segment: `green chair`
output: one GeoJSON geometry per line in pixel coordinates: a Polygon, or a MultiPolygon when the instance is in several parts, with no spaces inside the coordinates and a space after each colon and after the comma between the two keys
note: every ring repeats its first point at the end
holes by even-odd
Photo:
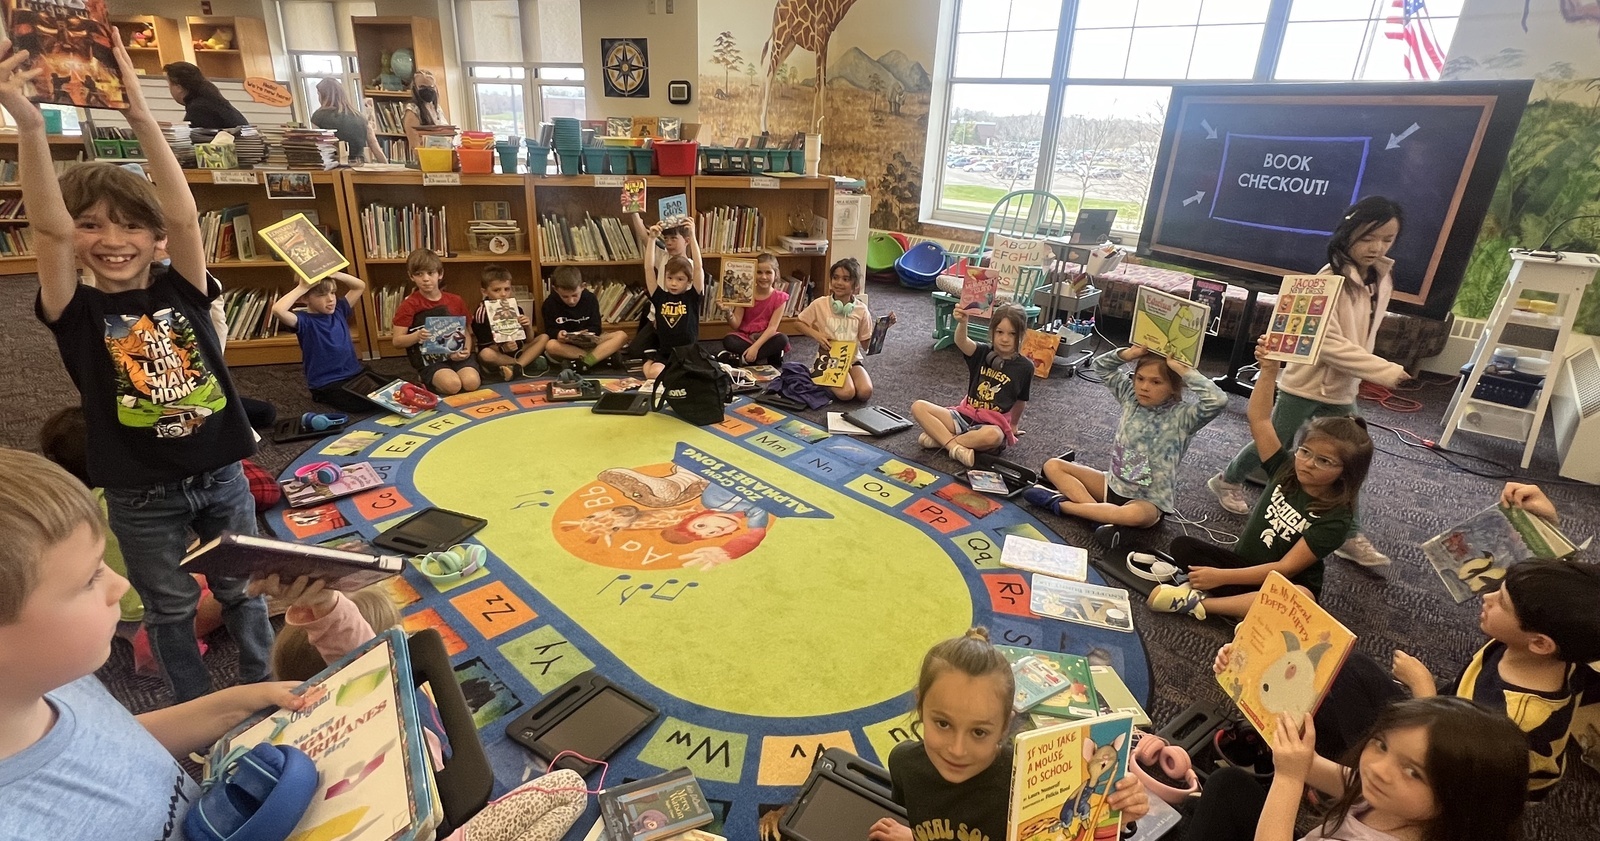
{"type": "MultiPolygon", "coordinates": [[[[1006,194],[991,209],[976,255],[981,259],[988,254],[992,237],[999,236],[1033,239],[1065,235],[1068,223],[1066,208],[1060,198],[1048,192],[1035,190],[1019,190],[1006,194]]],[[[1034,294],[1046,276],[1044,263],[1039,266],[1024,268],[1019,274],[1017,287],[1009,297],[1010,301],[1022,306],[1030,325],[1035,325],[1042,310],[1033,302],[1034,294]]],[[[931,292],[935,311],[934,332],[935,350],[953,345],[956,322],[952,315],[960,297],[940,291],[931,292]]],[[[968,322],[968,336],[977,341],[987,341],[989,337],[989,324],[968,322]]]]}

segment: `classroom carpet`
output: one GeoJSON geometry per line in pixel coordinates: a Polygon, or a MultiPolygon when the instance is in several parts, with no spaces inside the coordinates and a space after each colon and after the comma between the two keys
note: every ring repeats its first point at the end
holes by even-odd
{"type": "MultiPolygon", "coordinates": [[[[319,507],[271,510],[265,519],[279,537],[329,545],[370,538],[430,505],[487,519],[472,541],[488,549],[487,567],[463,580],[438,585],[412,566],[387,585],[409,631],[432,626],[442,633],[494,767],[497,794],[545,771],[545,763],[505,735],[506,724],[556,687],[593,669],[659,707],[662,716],[609,760],[608,785],[686,766],[694,771],[729,838],[754,839],[762,813],[792,800],[820,750],[838,746],[882,765],[894,744],[914,736],[912,689],[926,649],[975,625],[987,625],[996,642],[1078,654],[1116,668],[1141,704],[1149,698],[1151,674],[1139,634],[1040,617],[1029,611],[1030,575],[999,565],[1000,544],[1008,534],[1049,540],[1049,531],[1014,503],[973,492],[955,478],[900,459],[856,437],[829,435],[812,422],[738,398],[718,425],[698,428],[663,412],[639,417],[592,414],[588,403],[548,403],[538,382],[462,394],[413,419],[388,414],[365,420],[308,448],[282,475],[315,461],[370,462],[387,484],[319,507]]],[[[581,839],[597,815],[593,802],[567,838],[581,839]]]]}

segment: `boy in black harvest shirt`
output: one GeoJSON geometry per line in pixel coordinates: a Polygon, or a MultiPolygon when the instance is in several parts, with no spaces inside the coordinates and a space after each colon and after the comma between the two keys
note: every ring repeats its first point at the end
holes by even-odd
{"type": "MultiPolygon", "coordinates": [[[[197,208],[182,171],[137,85],[128,86],[127,120],[147,152],[155,187],[138,175],[108,163],[79,163],[57,179],[40,110],[23,96],[24,83],[41,70],[17,71],[23,56],[14,53],[3,65],[0,102],[17,122],[21,186],[35,238],[40,286],[35,313],[53,334],[66,369],[79,390],[89,436],[88,469],[92,483],[104,488],[109,522],[122,547],[131,581],[143,600],[151,644],[179,703],[207,694],[212,688],[192,630],[200,586],[179,567],[191,528],[204,542],[225,530],[251,535],[256,533],[255,507],[240,461],[254,452],[254,439],[232,383],[210,317],[210,305],[222,290],[208,272],[197,208]],[[94,273],[95,286],[79,285],[77,265],[94,273]],[[172,262],[167,270],[152,268],[163,250],[172,262]]],[[[207,583],[223,607],[224,621],[240,647],[240,680],[252,683],[266,678],[273,635],[263,599],[247,597],[244,580],[214,578],[207,583]]],[[[120,41],[114,51],[125,79],[138,76],[120,41]]]]}
{"type": "Polygon", "coordinates": [[[551,338],[545,352],[553,359],[567,361],[574,360],[581,374],[601,361],[610,358],[621,350],[627,341],[627,334],[621,330],[602,332],[602,320],[597,297],[583,286],[581,272],[575,267],[567,266],[555,269],[551,281],[552,291],[542,304],[543,323],[551,338]]]}
{"type": "MultiPolygon", "coordinates": [[[[645,362],[644,371],[646,379],[655,379],[664,368],[673,348],[693,344],[699,340],[699,309],[705,290],[704,274],[695,270],[692,260],[679,256],[670,257],[657,272],[657,241],[662,227],[658,224],[649,230],[644,267],[656,334],[652,347],[644,349],[645,362]]],[[[690,236],[694,236],[692,222],[686,220],[683,225],[690,236]]]]}

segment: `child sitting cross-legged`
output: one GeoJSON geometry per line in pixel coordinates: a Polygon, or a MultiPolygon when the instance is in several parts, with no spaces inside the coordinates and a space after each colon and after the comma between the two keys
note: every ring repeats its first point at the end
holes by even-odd
{"type": "Polygon", "coordinates": [[[1140,345],[1101,354],[1092,365],[1123,409],[1106,472],[1056,457],[1045,462],[1042,474],[1051,487],[1031,487],[1023,493],[1025,500],[1052,513],[1074,516],[1102,524],[1095,533],[1102,543],[1113,549],[1122,543],[1121,527],[1148,528],[1159,523],[1165,514],[1174,512],[1179,464],[1195,434],[1219,415],[1227,405],[1227,397],[1212,381],[1181,361],[1153,354],[1140,345]],[[1193,403],[1183,400],[1185,386],[1198,397],[1193,403]],[[1135,363],[1131,372],[1124,366],[1135,363]]]}
{"type": "Polygon", "coordinates": [[[360,362],[354,351],[349,324],[353,308],[359,301],[366,287],[361,279],[341,271],[313,284],[298,284],[274,302],[271,312],[278,321],[295,333],[300,347],[305,378],[313,400],[347,412],[365,412],[372,410],[372,404],[364,398],[343,389],[345,384],[368,371],[360,362]],[[305,305],[297,311],[293,305],[303,300],[305,305]],[[339,285],[344,285],[343,295],[339,291],[339,285]]]}
{"type": "Polygon", "coordinates": [[[547,334],[534,332],[531,318],[517,306],[517,323],[527,335],[524,339],[497,343],[488,310],[488,301],[513,299],[511,272],[499,264],[490,264],[484,267],[480,283],[485,304],[480,305],[472,318],[472,329],[478,349],[478,358],[485,370],[498,372],[501,379],[507,381],[519,378],[526,373],[530,375],[542,374],[549,366],[543,357],[549,338],[547,334]]]}
{"type": "Polygon", "coordinates": [[[469,315],[464,302],[460,297],[443,289],[442,262],[437,255],[425,249],[415,249],[407,256],[407,273],[416,289],[403,300],[393,316],[391,341],[394,347],[406,350],[410,362],[418,372],[423,384],[438,395],[445,396],[478,389],[481,384],[480,372],[473,361],[470,332],[462,337],[463,348],[447,353],[425,353],[421,344],[430,338],[425,319],[434,316],[456,316],[466,319],[469,315]]]}
{"type": "MultiPolygon", "coordinates": [[[[865,349],[874,329],[874,319],[861,292],[862,276],[860,263],[854,258],[844,258],[831,265],[828,285],[829,295],[812,301],[801,313],[798,319],[798,329],[825,350],[831,341],[853,341],[858,343],[856,356],[849,370],[849,377],[841,386],[827,387],[835,399],[869,401],[873,393],[873,382],[864,365],[865,349]]],[[[892,310],[886,317],[891,326],[898,318],[892,310]]]]}
{"type": "Polygon", "coordinates": [[[774,289],[779,267],[777,258],[769,253],[762,253],[757,256],[753,294],[754,302],[751,306],[729,308],[728,317],[731,330],[723,339],[724,352],[735,357],[729,361],[736,365],[766,364],[779,368],[789,347],[788,337],[778,331],[789,296],[787,292],[774,289]]]}
{"type": "Polygon", "coordinates": [[[1129,565],[1151,567],[1162,559],[1187,573],[1187,582],[1180,585],[1157,584],[1146,601],[1154,611],[1185,613],[1203,619],[1208,613],[1244,617],[1269,572],[1277,571],[1314,599],[1320,597],[1325,558],[1341,545],[1354,514],[1357,499],[1372,460],[1373,446],[1364,421],[1357,417],[1335,416],[1314,418],[1302,426],[1294,448],[1286,450],[1271,422],[1273,397],[1281,363],[1268,357],[1263,335],[1255,352],[1261,370],[1247,409],[1250,431],[1271,480],[1242,529],[1235,551],[1187,536],[1174,538],[1165,557],[1137,552],[1129,553],[1129,565]]]}
{"type": "Polygon", "coordinates": [[[627,343],[627,334],[621,330],[602,331],[602,320],[597,296],[583,285],[582,274],[577,267],[565,266],[556,269],[551,278],[552,290],[541,306],[544,325],[552,337],[545,352],[551,359],[572,364],[582,375],[602,361],[612,359],[627,343]]]}
{"type": "Polygon", "coordinates": [[[993,345],[974,342],[967,333],[968,312],[956,307],[955,345],[965,356],[969,375],[965,398],[955,407],[947,407],[925,400],[917,400],[912,407],[913,417],[923,430],[917,442],[925,449],[945,449],[952,458],[969,468],[975,466],[975,452],[998,452],[1016,441],[1020,418],[1030,395],[1034,369],[1032,362],[1017,353],[1027,328],[1024,310],[1018,305],[1007,303],[994,308],[990,329],[993,345]]]}

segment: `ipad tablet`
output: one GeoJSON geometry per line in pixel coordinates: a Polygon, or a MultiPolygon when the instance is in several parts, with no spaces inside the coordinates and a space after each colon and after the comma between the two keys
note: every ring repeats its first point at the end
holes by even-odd
{"type": "Polygon", "coordinates": [[[606,392],[601,394],[591,410],[594,414],[644,415],[649,413],[651,394],[636,392],[606,392]]]}
{"type": "Polygon", "coordinates": [[[794,804],[781,819],[779,830],[782,837],[791,841],[835,841],[839,839],[864,839],[873,825],[884,817],[909,826],[904,809],[893,802],[891,785],[887,771],[838,748],[829,748],[819,757],[794,804]]]}
{"type": "Polygon", "coordinates": [[[463,541],[488,523],[484,519],[442,509],[430,507],[413,515],[394,527],[377,536],[372,542],[375,546],[406,555],[416,555],[441,550],[463,541]]]}
{"type": "Polygon", "coordinates": [[[368,395],[382,388],[390,382],[391,378],[382,377],[369,369],[364,368],[361,372],[341,386],[343,390],[371,403],[377,408],[389,411],[388,407],[373,401],[368,395]]]}
{"type": "Polygon", "coordinates": [[[571,755],[555,760],[564,751],[572,751],[593,760],[604,761],[661,715],[655,706],[590,669],[554,690],[529,710],[512,721],[506,728],[507,735],[547,763],[554,761],[557,768],[567,768],[586,776],[600,766],[571,755]]]}

